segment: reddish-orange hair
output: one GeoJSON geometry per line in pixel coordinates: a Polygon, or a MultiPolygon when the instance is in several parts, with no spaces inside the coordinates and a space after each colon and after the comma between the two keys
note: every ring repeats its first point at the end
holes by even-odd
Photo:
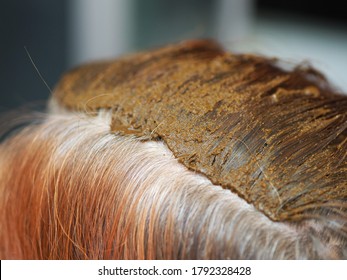
{"type": "Polygon", "coordinates": [[[49,112],[6,139],[0,146],[0,258],[5,259],[287,259],[347,258],[347,97],[335,92],[318,72],[310,68],[280,69],[275,60],[257,56],[229,54],[210,41],[194,41],[122,58],[116,61],[91,64],[74,70],[66,75],[58,85],[50,102],[49,112]]]}

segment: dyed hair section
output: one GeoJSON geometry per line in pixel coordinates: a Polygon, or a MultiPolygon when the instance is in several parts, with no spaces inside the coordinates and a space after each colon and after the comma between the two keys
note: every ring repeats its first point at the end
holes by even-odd
{"type": "Polygon", "coordinates": [[[127,135],[139,135],[150,140],[161,139],[180,162],[188,168],[204,175],[214,183],[237,194],[275,221],[296,221],[314,217],[326,221],[326,215],[340,221],[336,230],[346,235],[347,194],[347,97],[336,92],[318,71],[308,67],[280,68],[277,60],[255,55],[228,52],[214,42],[203,40],[193,40],[119,58],[115,60],[86,64],[66,73],[56,87],[53,94],[53,101],[71,111],[88,111],[96,112],[100,109],[110,109],[113,114],[111,127],[113,131],[127,135]]]}
{"type": "Polygon", "coordinates": [[[189,170],[179,162],[163,142],[143,141],[133,136],[121,136],[111,132],[111,113],[100,111],[97,116],[91,117],[75,113],[50,114],[36,124],[30,125],[0,145],[0,259],[7,259],[286,259],[347,258],[346,219],[334,219],[334,216],[317,219],[313,217],[298,222],[275,222],[231,191],[212,184],[206,177],[189,170]]]}

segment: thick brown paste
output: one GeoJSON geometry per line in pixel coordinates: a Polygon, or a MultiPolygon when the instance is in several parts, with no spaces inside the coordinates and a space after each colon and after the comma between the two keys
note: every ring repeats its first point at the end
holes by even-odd
{"type": "Polygon", "coordinates": [[[93,63],[76,68],[65,75],[55,89],[53,98],[62,106],[75,111],[92,112],[107,108],[113,111],[112,131],[141,137],[145,140],[163,140],[179,161],[190,169],[206,175],[212,182],[236,193],[275,221],[298,220],[310,217],[318,217],[328,212],[334,215],[347,215],[339,210],[347,201],[347,166],[346,162],[347,148],[347,97],[336,93],[330,89],[323,76],[313,69],[299,67],[286,71],[276,66],[276,60],[248,54],[238,55],[226,52],[216,43],[206,40],[185,42],[155,50],[127,56],[114,61],[93,63]]]}

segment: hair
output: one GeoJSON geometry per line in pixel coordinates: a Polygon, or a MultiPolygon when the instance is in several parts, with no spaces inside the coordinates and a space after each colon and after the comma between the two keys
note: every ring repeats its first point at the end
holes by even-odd
{"type": "Polygon", "coordinates": [[[347,97],[333,91],[319,72],[309,68],[297,68],[287,71],[279,68],[272,59],[256,56],[228,54],[209,41],[193,41],[118,60],[111,68],[109,63],[90,65],[72,71],[63,78],[50,102],[49,112],[4,140],[0,147],[0,259],[347,259],[347,97]],[[179,72],[183,77],[183,81],[169,77],[179,72]],[[90,93],[99,99],[93,108],[90,93]],[[173,89],[184,94],[184,98],[176,97],[173,89]],[[210,90],[216,98],[205,98],[210,90]],[[95,84],[104,86],[104,91],[95,88],[95,84]],[[107,75],[107,71],[113,73],[112,79],[107,75]],[[161,89],[153,91],[154,84],[161,89]],[[129,94],[130,88],[138,94],[129,94]],[[114,91],[110,94],[110,82],[114,91]],[[167,67],[177,69],[170,72],[167,67]]]}

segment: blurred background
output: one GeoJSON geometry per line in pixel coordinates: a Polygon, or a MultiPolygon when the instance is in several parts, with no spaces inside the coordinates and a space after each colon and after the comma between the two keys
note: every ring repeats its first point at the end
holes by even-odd
{"type": "Polygon", "coordinates": [[[34,68],[24,48],[25,46],[48,85],[52,89],[64,71],[76,65],[90,60],[110,58],[123,54],[191,38],[213,38],[221,42],[227,49],[238,52],[250,52],[280,57],[292,63],[308,61],[323,72],[339,90],[347,92],[347,20],[344,1],[332,0],[326,2],[318,1],[238,0],[177,0],[173,1],[153,0],[32,0],[28,1],[14,0],[0,0],[1,5],[0,14],[0,112],[7,110],[38,100],[46,101],[50,93],[34,68]]]}

